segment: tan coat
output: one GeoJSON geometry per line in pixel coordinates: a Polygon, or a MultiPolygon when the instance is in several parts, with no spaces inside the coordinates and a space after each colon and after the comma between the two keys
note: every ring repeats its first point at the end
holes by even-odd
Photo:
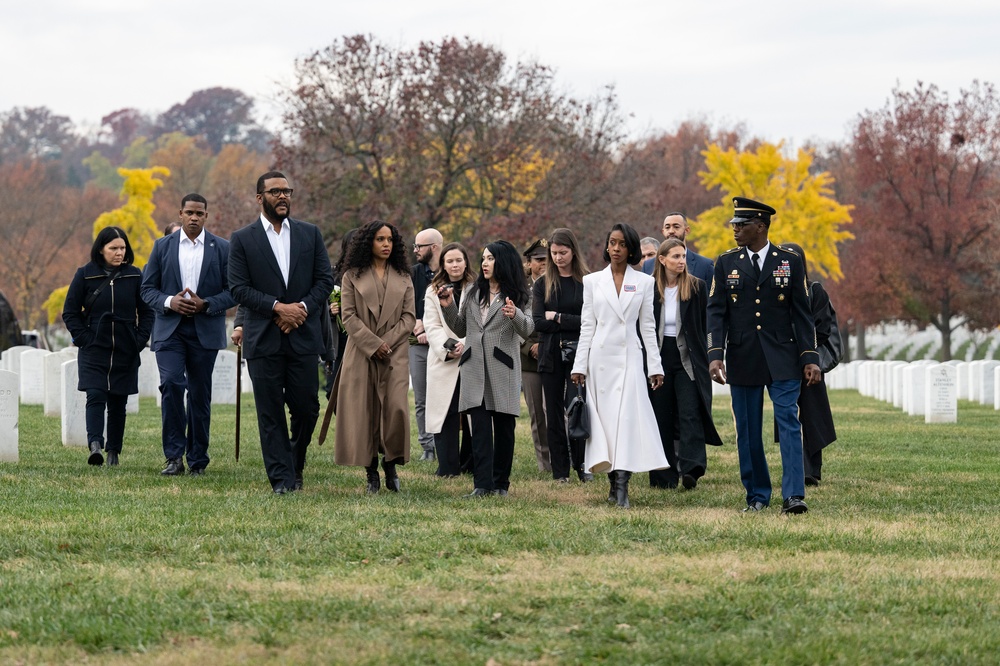
{"type": "Polygon", "coordinates": [[[335,457],[336,464],[367,467],[380,450],[388,459],[408,462],[410,447],[410,422],[408,406],[409,366],[407,341],[415,325],[414,292],[410,275],[401,275],[391,268],[387,268],[387,279],[381,307],[379,301],[379,288],[374,271],[366,268],[358,277],[355,270],[349,270],[342,278],[342,320],[349,336],[332,398],[337,406],[335,457]],[[376,361],[371,357],[385,341],[393,351],[388,361],[376,361]]]}

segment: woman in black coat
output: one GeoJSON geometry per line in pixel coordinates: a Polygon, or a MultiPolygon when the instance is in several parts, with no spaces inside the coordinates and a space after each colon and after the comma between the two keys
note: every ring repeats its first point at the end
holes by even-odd
{"type": "Polygon", "coordinates": [[[540,375],[546,410],[546,435],[553,479],[564,484],[569,481],[570,469],[575,470],[581,482],[591,481],[594,477],[584,469],[584,453],[586,440],[568,439],[567,433],[565,409],[575,393],[570,378],[576,348],[580,335],[583,300],[583,276],[589,272],[583,259],[576,237],[570,229],[560,228],[553,231],[549,239],[546,272],[532,286],[532,315],[535,329],[539,334],[539,345],[537,357],[537,371],[540,375]]]}
{"type": "Polygon", "coordinates": [[[707,296],[705,282],[687,273],[686,266],[686,248],[683,242],[669,237],[658,249],[654,271],[656,286],[654,294],[654,314],[664,374],[663,387],[650,393],[663,447],[671,468],[649,472],[651,487],[676,488],[680,479],[685,489],[694,489],[707,467],[706,444],[723,445],[711,416],[712,393],[708,368],[707,343],[705,327],[707,296]],[[675,432],[679,437],[679,446],[675,448],[675,432]]]}
{"type": "Polygon", "coordinates": [[[123,441],[127,395],[138,393],[139,353],[147,345],[156,314],[140,297],[141,271],[133,266],[134,254],[124,230],[117,227],[106,227],[99,232],[91,250],[91,261],[77,271],[68,290],[63,311],[63,320],[79,350],[78,359],[79,378],[78,390],[87,392],[86,423],[89,451],[88,464],[98,466],[104,463],[102,449],[106,451],[108,466],[116,466],[123,441]],[[107,416],[107,438],[105,442],[105,412],[107,416]]]}
{"type": "MultiPolygon", "coordinates": [[[[803,379],[798,402],[802,434],[805,484],[812,486],[820,485],[822,466],[822,450],[837,439],[825,379],[825,373],[831,368],[825,367],[824,377],[819,383],[809,386],[803,379]]],[[[834,333],[836,324],[836,316],[828,294],[819,282],[809,282],[806,270],[806,280],[809,285],[811,309],[815,326],[817,347],[822,347],[834,333]]],[[[806,257],[804,251],[799,245],[792,243],[785,243],[781,246],[791,250],[800,256],[805,267],[806,257]]]]}

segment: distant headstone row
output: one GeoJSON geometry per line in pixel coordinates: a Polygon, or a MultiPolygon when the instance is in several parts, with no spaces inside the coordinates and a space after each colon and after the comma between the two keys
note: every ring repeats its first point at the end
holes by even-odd
{"type": "MultiPolygon", "coordinates": [[[[78,390],[77,350],[74,346],[56,353],[25,346],[15,346],[0,354],[0,462],[18,462],[18,419],[19,405],[42,405],[45,416],[61,418],[61,439],[65,446],[87,446],[85,419],[86,395],[78,390]]],[[[253,391],[245,363],[237,370],[235,352],[221,350],[218,355],[213,376],[212,404],[236,404],[236,372],[242,372],[242,390],[247,393],[253,391]]],[[[127,405],[127,413],[138,413],[140,397],[155,397],[160,404],[159,375],[154,352],[144,348],[140,355],[139,394],[130,396],[127,405]]]]}

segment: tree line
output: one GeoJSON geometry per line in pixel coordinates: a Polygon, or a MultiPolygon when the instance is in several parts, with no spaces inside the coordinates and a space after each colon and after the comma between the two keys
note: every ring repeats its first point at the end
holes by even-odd
{"type": "Polygon", "coordinates": [[[709,257],[731,246],[729,198],[736,193],[767,201],[779,210],[770,234],[775,241],[796,241],[808,250],[812,277],[825,279],[845,326],[900,319],[939,329],[945,342],[943,356],[950,357],[950,333],[957,325],[992,329],[1000,320],[997,259],[1000,103],[993,85],[976,81],[953,97],[931,84],[891,91],[883,108],[860,111],[844,140],[792,150],[751,135],[743,124],[723,125],[702,117],[681,120],[670,130],[635,138],[626,131],[627,115],[611,86],[582,99],[566,92],[552,69],[534,60],[511,60],[501,49],[470,39],[448,38],[407,48],[390,46],[369,35],[346,36],[296,61],[294,86],[274,92],[284,112],[273,134],[256,120],[254,99],[226,87],[202,90],[158,115],[124,108],[104,116],[99,131],[83,134],[69,119],[44,108],[15,108],[0,115],[0,171],[9,187],[0,193],[0,214],[14,252],[0,259],[0,285],[27,328],[46,325],[41,303],[84,260],[97,215],[115,207],[124,182],[118,168],[167,167],[169,174],[152,196],[158,225],[173,221],[182,194],[197,190],[209,197],[213,231],[226,236],[256,215],[253,186],[257,174],[270,167],[286,170],[296,186],[295,214],[319,224],[331,249],[348,230],[376,217],[395,223],[408,235],[428,226],[475,247],[497,236],[522,244],[558,226],[571,226],[585,240],[592,265],[599,265],[603,234],[613,221],[628,221],[643,234],[656,237],[664,214],[681,210],[692,220],[691,242],[709,257]]]}

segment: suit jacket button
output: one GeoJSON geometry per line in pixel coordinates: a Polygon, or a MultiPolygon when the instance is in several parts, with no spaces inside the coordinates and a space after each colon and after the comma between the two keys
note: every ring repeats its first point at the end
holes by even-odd
{"type": "Polygon", "coordinates": [[[755,302],[756,304],[760,304],[760,299],[756,299],[755,302]]]}
{"type": "Polygon", "coordinates": [[[756,317],[760,317],[761,316],[759,312],[756,312],[755,315],[756,317]]]}
{"type": "Polygon", "coordinates": [[[761,326],[759,325],[757,325],[756,328],[757,330],[761,330],[761,326]]]}

